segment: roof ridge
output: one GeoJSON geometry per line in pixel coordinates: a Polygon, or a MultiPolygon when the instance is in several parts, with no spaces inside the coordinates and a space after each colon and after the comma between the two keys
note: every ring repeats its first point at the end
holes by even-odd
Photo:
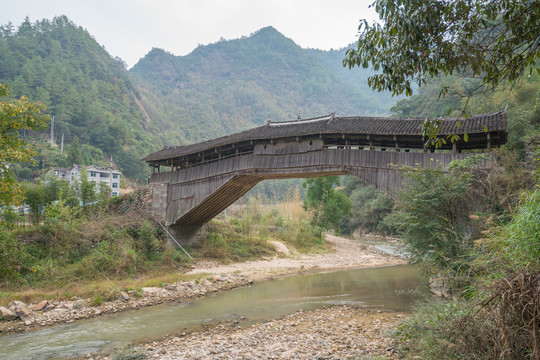
{"type": "Polygon", "coordinates": [[[317,117],[313,118],[303,119],[299,118],[295,120],[277,121],[273,121],[269,120],[267,123],[268,126],[277,126],[288,125],[303,124],[311,122],[326,121],[330,120],[330,121],[335,119],[335,112],[331,113],[332,114],[317,117]]]}

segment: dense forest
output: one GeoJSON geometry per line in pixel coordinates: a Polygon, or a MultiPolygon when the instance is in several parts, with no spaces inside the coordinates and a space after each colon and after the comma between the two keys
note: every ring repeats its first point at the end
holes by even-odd
{"type": "MultiPolygon", "coordinates": [[[[62,15],[54,19],[31,22],[28,18],[18,26],[8,24],[0,27],[0,83],[10,83],[12,97],[27,96],[30,101],[39,101],[47,106],[46,113],[55,117],[55,143],[60,144],[63,133],[66,149],[78,137],[85,164],[109,164],[111,159],[128,178],[144,182],[148,176],[148,169],[139,159],[165,145],[186,144],[224,135],[264,123],[267,119],[278,120],[322,115],[336,110],[339,115],[358,114],[366,115],[388,113],[393,101],[390,96],[371,93],[364,81],[369,71],[346,71],[341,64],[344,50],[323,51],[301,48],[271,27],[262,29],[248,37],[199,47],[186,56],[179,57],[155,48],[128,71],[121,59],[112,57],[89,33],[62,15]]],[[[39,152],[36,165],[22,164],[14,169],[20,178],[33,179],[52,166],[70,166],[67,156],[46,143],[48,131],[40,134],[22,134],[37,145],[39,152]]]]}
{"type": "MultiPolygon", "coordinates": [[[[158,148],[160,144],[156,138],[157,128],[152,136],[151,125],[148,119],[144,117],[138,99],[139,95],[129,78],[122,61],[113,58],[84,30],[63,16],[55,18],[51,21],[45,20],[31,23],[28,19],[16,28],[11,24],[0,26],[0,83],[10,83],[13,97],[27,96],[31,101],[40,101],[47,106],[46,112],[55,118],[56,141],[59,143],[63,133],[66,144],[70,144],[77,136],[83,147],[83,152],[91,155],[89,161],[98,162],[111,157],[128,177],[144,179],[147,169],[139,160],[147,153],[158,148]]],[[[56,165],[68,166],[65,159],[54,151],[41,151],[42,155],[38,164],[38,169],[56,165]]]]}

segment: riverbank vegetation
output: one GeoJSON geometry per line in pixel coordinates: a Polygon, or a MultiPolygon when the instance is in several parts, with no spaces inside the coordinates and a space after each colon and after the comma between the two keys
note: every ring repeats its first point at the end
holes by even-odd
{"type": "MultiPolygon", "coordinates": [[[[455,162],[444,173],[436,167],[421,169],[408,168],[403,170],[410,185],[398,194],[395,208],[391,214],[383,219],[383,223],[395,228],[408,246],[413,258],[430,277],[433,290],[444,298],[429,298],[417,304],[412,316],[397,330],[397,336],[404,341],[408,354],[429,359],[538,359],[540,355],[540,328],[537,320],[540,315],[540,247],[539,230],[540,218],[538,170],[539,149],[538,136],[540,132],[538,112],[540,77],[533,75],[516,88],[515,94],[502,98],[502,89],[497,89],[483,103],[474,96],[468,106],[480,109],[500,106],[501,98],[511,102],[512,109],[508,111],[508,144],[494,152],[496,161],[488,168],[476,167],[473,162],[478,156],[455,162]]],[[[439,85],[435,82],[426,86],[418,96],[399,102],[395,108],[410,111],[420,104],[418,112],[427,107],[433,109],[456,108],[455,98],[435,99],[431,91],[439,85]]],[[[453,81],[453,87],[462,87],[463,83],[454,78],[440,81],[453,81]]]]}
{"type": "Polygon", "coordinates": [[[392,109],[396,116],[423,117],[426,145],[436,145],[455,140],[457,136],[442,138],[437,134],[438,118],[449,116],[460,117],[507,108],[508,141],[496,155],[498,163],[486,172],[462,162],[445,174],[436,168],[403,170],[409,183],[407,188],[399,193],[394,211],[382,221],[395,227],[408,246],[414,259],[431,278],[432,290],[445,298],[430,298],[418,304],[413,314],[395,333],[404,343],[404,351],[409,358],[442,359],[540,359],[540,187],[538,179],[540,151],[540,78],[538,36],[540,6],[532,6],[526,1],[457,2],[421,1],[404,3],[378,0],[373,5],[383,23],[372,25],[362,22],[356,48],[348,50],[344,63],[350,67],[372,67],[380,72],[368,79],[369,86],[379,91],[388,90],[395,94],[416,95],[398,102],[392,109]]]}
{"type": "Polygon", "coordinates": [[[93,199],[90,205],[81,206],[79,201],[66,201],[63,194],[68,193],[76,199],[77,195],[69,188],[62,190],[66,183],[54,180],[46,184],[26,186],[27,201],[32,204],[29,214],[21,214],[12,210],[4,212],[1,220],[0,245],[0,304],[6,304],[13,299],[36,300],[40,298],[68,298],[74,296],[107,300],[116,298],[120,290],[139,289],[143,286],[153,286],[185,279],[185,273],[193,263],[203,259],[210,259],[225,263],[251,260],[278,255],[272,241],[279,241],[294,253],[317,252],[327,247],[321,237],[321,229],[310,225],[311,215],[302,208],[302,202],[298,191],[286,201],[274,206],[263,205],[255,198],[249,198],[246,203],[226,212],[207,224],[202,239],[194,244],[185,248],[194,260],[190,259],[182,250],[172,246],[161,224],[144,212],[117,212],[123,202],[130,197],[111,199],[105,197],[93,199]]]}

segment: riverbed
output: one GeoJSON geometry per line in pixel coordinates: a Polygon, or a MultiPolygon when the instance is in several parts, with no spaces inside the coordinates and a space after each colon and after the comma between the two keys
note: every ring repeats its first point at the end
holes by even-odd
{"type": "Polygon", "coordinates": [[[86,321],[19,334],[0,337],[0,359],[55,359],[74,355],[81,356],[139,341],[163,337],[168,334],[181,334],[204,325],[213,326],[220,323],[240,324],[246,326],[282,317],[299,312],[313,311],[337,305],[366,309],[373,311],[405,311],[409,309],[412,299],[408,292],[426,284],[415,268],[407,265],[374,269],[361,269],[299,275],[261,282],[248,287],[239,288],[188,303],[172,304],[161,306],[156,306],[111,316],[105,316],[86,321]]]}
{"type": "MultiPolygon", "coordinates": [[[[181,356],[173,343],[182,338],[188,339],[202,327],[219,332],[224,323],[228,328],[222,331],[229,334],[245,331],[252,335],[266,333],[259,327],[267,321],[285,324],[290,316],[297,316],[296,321],[302,323],[312,318],[320,320],[311,324],[320,328],[339,328],[341,323],[330,320],[347,313],[357,319],[368,319],[372,324],[359,332],[381,337],[384,329],[403,315],[395,312],[408,310],[411,299],[409,291],[425,284],[415,268],[409,266],[387,267],[376,269],[361,269],[313,274],[313,271],[328,271],[332,269],[358,267],[360,263],[365,266],[383,266],[405,262],[391,255],[383,255],[356,241],[335,237],[330,239],[334,246],[333,253],[310,256],[277,257],[257,262],[229,265],[229,270],[220,265],[214,266],[206,264],[193,270],[227,277],[240,276],[242,272],[257,280],[275,278],[275,280],[261,282],[249,287],[240,288],[197,300],[147,308],[112,316],[102,316],[98,318],[21,334],[0,337],[0,359],[49,359],[79,356],[98,357],[95,352],[106,351],[135,342],[145,342],[142,350],[156,358],[222,358],[209,353],[187,352],[186,344],[180,346],[184,352],[181,356]],[[281,277],[282,274],[303,273],[292,277],[281,277]],[[317,315],[327,310],[333,314],[327,316],[317,315]],[[382,315],[388,311],[393,311],[392,315],[382,315]],[[151,341],[159,338],[165,338],[160,342],[151,341]],[[383,320],[372,317],[383,316],[383,320]]],[[[283,357],[281,353],[291,349],[294,344],[288,344],[266,352],[283,357]]],[[[345,346],[357,347],[359,355],[363,350],[372,353],[381,346],[358,347],[361,341],[345,346]]],[[[207,329],[198,335],[195,339],[212,339],[214,335],[207,329]]],[[[304,345],[294,357],[301,358],[305,351],[304,345]]],[[[228,358],[246,358],[229,353],[228,358]]],[[[309,330],[309,326],[299,326],[298,329],[309,330]]],[[[220,351],[206,345],[209,351],[220,351]]],[[[333,349],[341,349],[337,344],[333,349]]],[[[243,353],[249,353],[247,347],[243,353]]]]}

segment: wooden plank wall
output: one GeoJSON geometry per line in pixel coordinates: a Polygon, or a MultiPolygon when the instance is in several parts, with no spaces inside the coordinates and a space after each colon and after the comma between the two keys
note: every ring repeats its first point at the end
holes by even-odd
{"type": "Polygon", "coordinates": [[[201,224],[209,220],[242,196],[260,181],[266,179],[287,178],[294,177],[299,178],[325,176],[337,174],[351,174],[359,177],[387,194],[392,194],[393,189],[401,187],[402,181],[397,170],[402,166],[445,166],[455,158],[467,158],[468,154],[408,152],[371,151],[344,149],[324,149],[293,154],[254,154],[244,155],[176,171],[152,174],[151,184],[162,184],[161,192],[166,187],[167,195],[166,224],[201,224]]]}

